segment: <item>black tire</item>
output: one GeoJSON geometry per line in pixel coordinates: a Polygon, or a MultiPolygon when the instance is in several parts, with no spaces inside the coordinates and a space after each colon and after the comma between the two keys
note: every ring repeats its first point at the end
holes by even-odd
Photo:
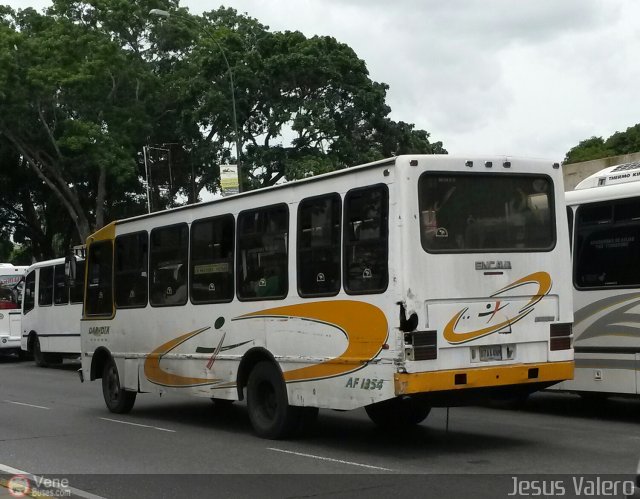
{"type": "Polygon", "coordinates": [[[377,425],[384,428],[395,428],[400,429],[419,424],[430,414],[431,407],[419,399],[406,396],[404,397],[398,397],[374,404],[365,407],[367,414],[372,421],[377,425]]]}
{"type": "Polygon", "coordinates": [[[300,408],[289,405],[286,386],[279,369],[273,362],[261,361],[255,365],[250,374],[247,385],[247,404],[250,419],[255,432],[260,438],[275,439],[285,438],[295,432],[300,426],[301,413],[300,408]]]}
{"type": "Polygon", "coordinates": [[[102,381],[103,397],[108,408],[112,413],[123,414],[130,412],[134,405],[136,398],[137,392],[124,390],[120,385],[118,372],[115,362],[111,358],[105,363],[102,375],[102,381]]]}
{"type": "Polygon", "coordinates": [[[47,363],[45,357],[41,350],[39,339],[37,335],[35,335],[32,341],[32,352],[35,364],[39,367],[47,367],[47,363]]]}

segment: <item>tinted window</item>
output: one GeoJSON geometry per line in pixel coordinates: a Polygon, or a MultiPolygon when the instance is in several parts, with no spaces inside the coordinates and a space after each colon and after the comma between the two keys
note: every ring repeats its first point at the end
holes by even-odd
{"type": "Polygon", "coordinates": [[[117,308],[145,307],[147,303],[148,249],[148,236],[146,231],[132,234],[116,237],[115,250],[115,300],[117,308]]]}
{"type": "Polygon", "coordinates": [[[340,291],[341,215],[341,200],[339,194],[330,195],[306,199],[300,203],[298,212],[297,259],[297,273],[299,292],[301,296],[335,295],[340,291]]]}
{"type": "Polygon", "coordinates": [[[209,303],[229,301],[233,299],[234,291],[234,284],[233,280],[234,272],[233,264],[234,246],[234,219],[231,214],[218,217],[196,221],[191,225],[191,299],[193,303],[209,303]]]}
{"type": "Polygon", "coordinates": [[[25,282],[24,295],[24,312],[25,314],[29,311],[33,310],[35,303],[35,291],[36,275],[36,271],[34,270],[27,275],[25,282]]]}
{"type": "Polygon", "coordinates": [[[187,223],[155,229],[151,231],[150,266],[151,279],[150,288],[150,303],[155,306],[184,305],[187,300],[187,276],[189,233],[187,223]]]}
{"type": "Polygon", "coordinates": [[[59,305],[68,304],[69,298],[69,291],[65,279],[65,264],[61,264],[54,267],[54,304],[59,305]]]}
{"type": "Polygon", "coordinates": [[[90,245],[89,250],[87,268],[86,315],[113,315],[112,265],[113,257],[113,246],[111,241],[102,241],[90,245]]]}
{"type": "Polygon", "coordinates": [[[83,303],[83,292],[85,281],[85,260],[81,260],[77,262],[76,271],[76,277],[74,282],[70,289],[70,299],[71,303],[83,303]]]}
{"type": "Polygon", "coordinates": [[[638,263],[640,256],[640,220],[632,214],[640,212],[640,200],[636,199],[631,202],[627,200],[617,202],[586,205],[579,207],[576,214],[576,225],[574,254],[575,270],[575,285],[580,288],[594,288],[636,286],[640,284],[640,267],[638,263]]]}
{"type": "Polygon", "coordinates": [[[344,245],[344,286],[346,291],[351,294],[382,292],[387,289],[388,279],[388,188],[382,185],[348,191],[345,200],[344,245]]]}
{"type": "Polygon", "coordinates": [[[238,218],[238,234],[237,267],[238,297],[244,299],[265,299],[282,298],[286,296],[288,288],[288,207],[283,204],[269,207],[241,212],[238,218]]]}
{"type": "Polygon", "coordinates": [[[549,250],[555,245],[555,226],[554,222],[553,189],[550,179],[545,176],[517,175],[434,173],[428,172],[421,175],[418,186],[422,244],[425,250],[432,252],[475,252],[529,250],[549,250]]]}
{"type": "Polygon", "coordinates": [[[39,285],[38,304],[41,306],[47,306],[52,304],[53,300],[53,267],[46,267],[40,268],[39,275],[39,285]]]}

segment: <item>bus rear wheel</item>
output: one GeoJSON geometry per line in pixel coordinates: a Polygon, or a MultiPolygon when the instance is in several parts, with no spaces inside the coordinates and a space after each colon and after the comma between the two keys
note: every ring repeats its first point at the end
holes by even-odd
{"type": "Polygon", "coordinates": [[[108,408],[111,412],[121,414],[130,412],[134,405],[137,393],[136,392],[124,390],[120,385],[118,372],[114,360],[110,358],[105,364],[103,371],[102,380],[103,397],[108,408]]]}
{"type": "Polygon", "coordinates": [[[402,397],[398,397],[366,406],[365,409],[370,419],[377,425],[384,428],[396,428],[400,429],[404,427],[414,426],[424,421],[430,412],[431,407],[421,400],[411,397],[406,396],[402,397]]]}
{"type": "Polygon", "coordinates": [[[278,439],[287,437],[300,427],[302,414],[300,408],[289,405],[286,386],[279,369],[273,362],[261,361],[255,365],[250,374],[247,385],[247,405],[250,419],[255,432],[260,437],[270,439],[278,439]]]}

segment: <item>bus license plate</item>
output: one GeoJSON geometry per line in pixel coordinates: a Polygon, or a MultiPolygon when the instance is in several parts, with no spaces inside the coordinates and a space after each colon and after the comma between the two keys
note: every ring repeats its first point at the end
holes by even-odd
{"type": "Polygon", "coordinates": [[[479,346],[479,357],[481,362],[488,361],[498,361],[502,360],[502,346],[498,345],[499,346],[479,346]]]}

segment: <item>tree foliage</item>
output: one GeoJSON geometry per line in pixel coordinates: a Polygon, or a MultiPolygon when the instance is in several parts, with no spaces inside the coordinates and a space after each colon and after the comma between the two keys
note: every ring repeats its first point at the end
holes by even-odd
{"type": "Polygon", "coordinates": [[[567,164],[592,160],[613,156],[635,153],[640,151],[640,123],[628,128],[625,132],[616,132],[605,140],[601,137],[592,137],[582,141],[576,146],[569,150],[565,157],[564,163],[567,164]]]}
{"type": "Polygon", "coordinates": [[[171,206],[177,194],[194,203],[201,189],[217,190],[220,164],[240,162],[245,188],[257,188],[404,153],[447,153],[440,142],[430,143],[429,133],[409,123],[392,121],[386,100],[387,84],[371,81],[365,63],[348,46],[329,36],[308,37],[297,31],[274,32],[254,18],[223,7],[194,17],[176,0],[55,0],[43,15],[30,8],[16,12],[7,7],[0,8],[0,176],[3,180],[0,220],[8,220],[15,233],[35,244],[39,238],[43,246],[33,253],[39,256],[51,255],[55,241],[70,241],[69,226],[80,241],[109,221],[145,211],[143,146],[151,146],[148,162],[155,210],[171,206]],[[172,12],[168,19],[152,18],[148,12],[156,7],[172,12]],[[159,184],[170,165],[169,191],[160,193],[159,184]]]}

